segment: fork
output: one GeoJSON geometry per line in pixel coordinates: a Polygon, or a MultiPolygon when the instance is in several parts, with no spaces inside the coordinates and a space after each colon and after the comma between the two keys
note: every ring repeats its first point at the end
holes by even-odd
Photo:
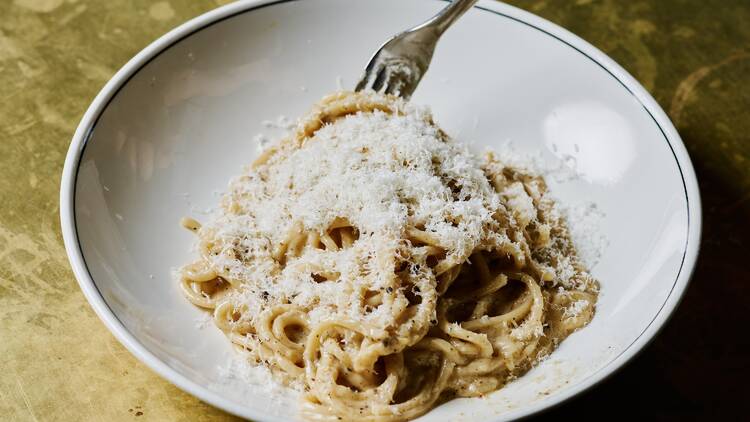
{"type": "Polygon", "coordinates": [[[372,57],[368,64],[362,77],[356,86],[355,91],[371,90],[383,93],[397,95],[407,100],[414,91],[428,68],[437,42],[444,32],[461,16],[479,0],[454,0],[429,20],[419,25],[394,36],[385,43],[380,48],[372,57]]]}

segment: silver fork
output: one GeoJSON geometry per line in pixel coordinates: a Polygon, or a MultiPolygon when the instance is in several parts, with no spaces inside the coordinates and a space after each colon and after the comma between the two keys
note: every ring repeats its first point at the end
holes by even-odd
{"type": "Polygon", "coordinates": [[[397,95],[403,98],[408,99],[414,91],[428,68],[436,45],[442,34],[461,16],[479,0],[453,0],[450,4],[429,20],[415,27],[398,34],[387,41],[372,57],[355,89],[357,91],[371,89],[377,92],[397,95]]]}

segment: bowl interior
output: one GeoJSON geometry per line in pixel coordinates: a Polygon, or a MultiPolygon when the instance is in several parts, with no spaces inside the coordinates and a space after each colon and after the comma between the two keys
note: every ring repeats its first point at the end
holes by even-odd
{"type": "MultiPolygon", "coordinates": [[[[374,49],[389,36],[428,17],[446,4],[441,1],[380,1],[316,0],[273,3],[228,17],[196,31],[162,51],[126,81],[104,109],[91,132],[79,164],[75,184],[75,213],[77,234],[88,271],[107,307],[147,351],[199,386],[227,397],[245,417],[265,413],[288,419],[297,418],[293,400],[228,382],[224,373],[233,351],[223,335],[211,325],[201,328],[202,313],[183,299],[169,272],[192,258],[193,236],[177,224],[182,216],[205,218],[206,210],[218,204],[217,193],[257,155],[257,135],[278,136],[279,116],[297,117],[327,92],[353,86],[374,49]]],[[[422,418],[426,420],[484,420],[517,416],[554,401],[554,397],[578,388],[628,350],[656,318],[677,283],[688,238],[688,199],[678,162],[656,120],[622,82],[588,56],[540,28],[509,17],[531,18],[505,6],[487,4],[488,9],[473,9],[446,34],[413,101],[431,106],[438,124],[456,139],[472,143],[476,150],[506,148],[509,141],[519,153],[533,154],[549,165],[574,166],[580,177],[573,180],[548,179],[552,193],[568,206],[594,202],[603,216],[591,235],[602,234],[608,242],[593,270],[602,287],[596,315],[590,326],[568,338],[554,354],[527,375],[485,398],[453,400],[422,418]]]]}

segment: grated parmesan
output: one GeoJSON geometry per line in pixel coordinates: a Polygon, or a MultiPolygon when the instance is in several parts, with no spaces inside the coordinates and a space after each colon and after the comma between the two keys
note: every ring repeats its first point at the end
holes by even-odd
{"type": "Polygon", "coordinates": [[[290,385],[291,389],[276,380],[272,375],[270,369],[261,365],[252,365],[241,355],[234,355],[228,359],[226,364],[218,367],[218,381],[212,385],[212,389],[225,392],[231,397],[263,397],[267,406],[264,410],[279,417],[283,416],[280,410],[291,405],[296,405],[302,387],[290,385]]]}
{"type": "MultiPolygon", "coordinates": [[[[596,266],[610,242],[601,227],[607,214],[593,202],[585,201],[574,204],[567,204],[554,198],[553,193],[546,194],[555,199],[553,213],[565,221],[579,257],[584,264],[590,269],[596,266]]],[[[561,184],[582,180],[576,168],[575,157],[565,156],[560,159],[549,160],[544,158],[540,150],[532,153],[520,152],[512,142],[506,141],[494,153],[498,159],[506,165],[544,176],[545,180],[561,184]]],[[[554,152],[557,148],[555,144],[551,144],[554,152]]]]}
{"type": "MultiPolygon", "coordinates": [[[[300,148],[273,156],[267,166],[249,170],[231,183],[230,193],[224,198],[224,210],[200,230],[208,231],[229,249],[243,251],[239,259],[231,253],[220,253],[211,258],[213,265],[226,271],[232,278],[247,281],[240,301],[247,310],[242,317],[257,315],[265,305],[263,296],[291,299],[295,305],[312,308],[310,315],[315,322],[330,317],[330,308],[349,309],[347,317],[355,321],[365,318],[374,326],[392,326],[393,313],[386,305],[366,316],[362,315],[357,297],[346,298],[334,283],[314,283],[311,279],[310,266],[332,269],[353,285],[368,283],[370,289],[384,288],[387,281],[361,276],[363,270],[375,274],[388,274],[375,267],[385,265],[371,257],[393,255],[398,250],[403,228],[410,221],[424,222],[424,229],[447,247],[447,256],[467,256],[480,242],[509,243],[505,233],[485,230],[495,209],[502,206],[500,197],[489,183],[481,167],[481,160],[468,152],[465,146],[443,138],[437,127],[431,123],[428,109],[405,105],[410,112],[395,116],[382,112],[349,115],[321,128],[300,148]],[[324,232],[340,216],[346,216],[361,235],[353,247],[333,253],[320,253],[310,249],[301,261],[309,265],[285,266],[278,275],[277,263],[269,257],[273,248],[284,240],[295,221],[301,221],[306,230],[324,232]],[[457,189],[454,193],[445,183],[449,179],[457,189]],[[235,205],[243,212],[228,212],[235,205]]],[[[519,218],[530,219],[529,213],[533,206],[528,199],[517,199],[519,218]]],[[[512,200],[523,192],[510,191],[505,194],[512,200]]],[[[359,294],[356,288],[350,294],[359,294]]]]}
{"type": "MultiPolygon", "coordinates": [[[[466,146],[446,138],[431,121],[428,109],[407,104],[401,104],[408,112],[391,114],[378,111],[348,115],[320,128],[298,148],[282,149],[259,166],[248,168],[243,175],[233,180],[219,210],[201,229],[223,249],[207,259],[231,278],[244,281],[233,299],[243,307],[241,319],[254,319],[268,306],[267,298],[309,309],[308,316],[315,323],[341,318],[370,327],[394,326],[394,312],[385,304],[366,314],[360,310],[362,286],[372,290],[385,289],[387,280],[378,280],[378,274],[393,273],[377,256],[397,256],[403,238],[402,229],[418,221],[429,235],[439,239],[447,258],[466,256],[480,244],[511,244],[505,232],[488,230],[495,209],[507,208],[515,224],[522,227],[537,223],[539,201],[544,201],[544,189],[518,182],[510,183],[499,192],[490,184],[483,169],[490,161],[472,155],[466,146]],[[305,249],[298,262],[281,267],[271,256],[274,250],[300,222],[306,231],[325,232],[342,215],[359,232],[359,240],[350,247],[333,252],[305,249]],[[310,272],[313,267],[325,268],[339,274],[347,283],[316,282],[310,272]]],[[[582,231],[577,228],[594,217],[604,217],[595,206],[564,208],[549,202],[553,218],[567,218],[574,242],[590,265],[601,253],[604,243],[591,244],[596,238],[592,223],[582,231]]],[[[552,286],[573,290],[586,288],[580,264],[565,255],[571,248],[555,245],[544,252],[552,286]]],[[[572,180],[577,176],[564,164],[542,170],[544,161],[539,157],[523,157],[503,147],[496,158],[500,166],[513,166],[552,177],[557,181],[572,180]]],[[[270,370],[242,359],[234,359],[223,375],[229,379],[244,379],[246,385],[270,385],[272,379],[270,370]]],[[[564,309],[564,318],[573,318],[594,304],[579,299],[564,309]]],[[[280,117],[274,122],[264,122],[265,127],[290,129],[289,122],[280,117]]],[[[540,325],[535,333],[513,330],[516,337],[544,335],[540,325]]],[[[255,138],[261,151],[268,147],[267,139],[261,135],[255,138]]],[[[385,330],[367,334],[376,339],[386,337],[385,330]]]]}
{"type": "Polygon", "coordinates": [[[565,308],[563,313],[563,317],[567,319],[574,318],[580,315],[582,312],[590,307],[589,300],[581,299],[574,302],[569,306],[565,308]]]}

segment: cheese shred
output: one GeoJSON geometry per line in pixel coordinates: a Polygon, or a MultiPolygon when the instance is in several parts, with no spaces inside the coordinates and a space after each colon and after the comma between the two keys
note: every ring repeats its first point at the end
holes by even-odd
{"type": "Polygon", "coordinates": [[[187,299],[213,313],[215,323],[252,363],[269,368],[276,378],[303,392],[302,412],[317,420],[395,421],[413,419],[453,396],[472,397],[489,393],[530,368],[572,332],[586,325],[592,319],[599,285],[584,269],[542,178],[507,165],[490,153],[478,158],[435,125],[429,111],[394,97],[370,93],[341,92],[322,99],[289,137],[269,146],[243,174],[232,181],[217,214],[203,225],[189,218],[182,223],[198,235],[199,259],[181,269],[178,280],[187,299]]]}

